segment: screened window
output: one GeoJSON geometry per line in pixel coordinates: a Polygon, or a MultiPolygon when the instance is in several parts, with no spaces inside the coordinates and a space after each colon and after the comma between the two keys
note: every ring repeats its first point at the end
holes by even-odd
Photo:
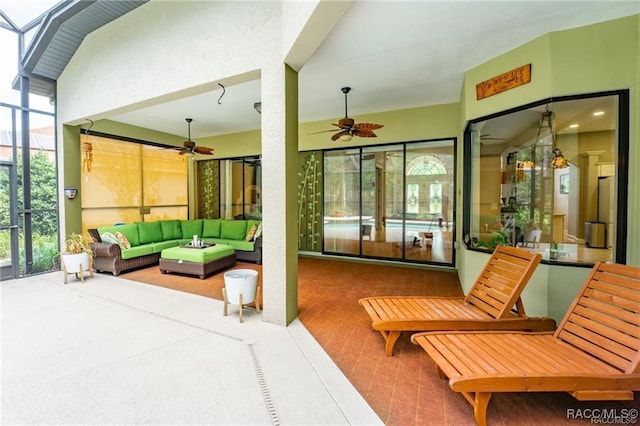
{"type": "Polygon", "coordinates": [[[93,135],[81,134],[82,168],[82,185],[81,190],[83,230],[121,222],[152,221],[164,219],[186,219],[188,215],[188,160],[176,154],[174,150],[163,149],[158,147],[93,135]]]}

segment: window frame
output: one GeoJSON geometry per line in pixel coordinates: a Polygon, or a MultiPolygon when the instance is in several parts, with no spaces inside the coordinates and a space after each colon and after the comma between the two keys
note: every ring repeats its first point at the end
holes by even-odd
{"type": "MultiPolygon", "coordinates": [[[[617,194],[615,224],[616,232],[613,247],[613,262],[626,265],[627,251],[627,228],[629,187],[628,183],[629,173],[628,164],[630,132],[630,112],[629,89],[617,90],[546,98],[520,106],[481,117],[468,121],[463,134],[463,168],[465,172],[463,176],[463,208],[464,212],[462,220],[464,242],[468,250],[488,253],[489,250],[479,247],[475,247],[470,244],[471,229],[472,203],[472,137],[471,132],[473,124],[551,103],[607,96],[618,96],[617,106],[618,112],[617,122],[616,173],[617,194]]],[[[541,263],[550,264],[559,264],[563,266],[593,267],[593,263],[543,259],[541,263]]]]}

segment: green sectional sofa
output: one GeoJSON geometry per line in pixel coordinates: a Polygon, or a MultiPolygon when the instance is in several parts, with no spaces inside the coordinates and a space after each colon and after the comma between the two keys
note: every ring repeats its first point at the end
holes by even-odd
{"type": "Polygon", "coordinates": [[[261,221],[251,220],[202,219],[193,220],[165,220],[106,226],[88,230],[95,241],[92,245],[95,255],[93,265],[96,271],[107,271],[116,276],[125,271],[158,263],[162,249],[190,243],[194,235],[208,243],[225,244],[234,248],[237,260],[254,262],[260,264],[262,259],[262,246],[261,221]]]}

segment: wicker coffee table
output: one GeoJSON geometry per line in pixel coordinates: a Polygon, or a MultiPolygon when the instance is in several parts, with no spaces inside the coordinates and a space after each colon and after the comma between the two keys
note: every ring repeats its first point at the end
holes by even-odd
{"type": "Polygon", "coordinates": [[[235,251],[231,246],[220,244],[216,244],[203,247],[180,246],[169,248],[162,250],[159,265],[160,270],[163,274],[169,272],[198,276],[202,279],[211,274],[231,267],[235,265],[236,259],[235,251]]]}

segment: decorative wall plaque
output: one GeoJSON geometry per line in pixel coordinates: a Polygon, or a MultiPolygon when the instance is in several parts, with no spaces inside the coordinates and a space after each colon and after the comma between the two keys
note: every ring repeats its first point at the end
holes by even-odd
{"type": "Polygon", "coordinates": [[[476,85],[476,90],[477,100],[483,99],[488,97],[514,88],[529,83],[531,80],[531,63],[507,72],[480,83],[476,85]]]}

